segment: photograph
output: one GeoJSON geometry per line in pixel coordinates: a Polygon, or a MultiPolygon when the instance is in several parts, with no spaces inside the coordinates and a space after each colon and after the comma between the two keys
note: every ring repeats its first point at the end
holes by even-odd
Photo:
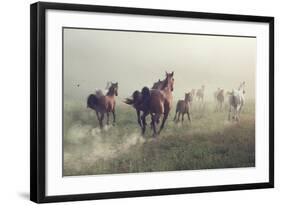
{"type": "Polygon", "coordinates": [[[214,169],[237,169],[256,166],[255,160],[256,84],[257,36],[219,35],[212,34],[102,29],[96,28],[62,27],[62,84],[63,89],[62,102],[63,111],[62,150],[63,165],[62,174],[65,177],[71,176],[163,172],[214,169]]]}

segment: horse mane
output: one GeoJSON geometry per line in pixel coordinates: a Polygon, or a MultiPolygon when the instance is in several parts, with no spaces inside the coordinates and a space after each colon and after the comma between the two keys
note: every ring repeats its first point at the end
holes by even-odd
{"type": "Polygon", "coordinates": [[[165,80],[161,80],[159,79],[158,81],[153,84],[152,89],[162,89],[163,85],[162,85],[164,81],[165,80]],[[160,86],[161,86],[161,87],[160,88],[160,86]]]}
{"type": "Polygon", "coordinates": [[[168,80],[167,77],[162,81],[162,85],[161,89],[162,89],[166,88],[168,84],[168,80]]]}
{"type": "Polygon", "coordinates": [[[109,88],[107,93],[105,94],[108,95],[115,94],[113,92],[113,88],[112,84],[109,88]]]}

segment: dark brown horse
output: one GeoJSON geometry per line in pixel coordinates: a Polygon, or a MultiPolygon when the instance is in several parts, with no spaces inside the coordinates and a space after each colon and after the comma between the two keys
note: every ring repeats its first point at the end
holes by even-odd
{"type": "MultiPolygon", "coordinates": [[[[146,124],[147,126],[146,119],[147,115],[151,114],[151,116],[154,116],[151,123],[151,127],[155,129],[155,123],[159,123],[160,118],[161,114],[157,114],[151,113],[150,108],[151,104],[150,103],[151,93],[154,93],[158,91],[156,90],[165,91],[165,92],[161,94],[163,97],[163,94],[167,93],[168,88],[167,87],[171,84],[170,81],[173,81],[173,73],[170,74],[166,73],[166,77],[163,81],[159,80],[153,84],[151,91],[148,87],[144,87],[141,92],[137,90],[133,93],[132,98],[126,98],[124,102],[129,105],[131,105],[136,109],[137,115],[137,119],[138,123],[142,129],[142,134],[144,134],[146,129],[146,124]]],[[[159,132],[161,131],[167,118],[164,114],[164,118],[159,132]]],[[[170,103],[165,103],[165,105],[171,105],[171,101],[170,103]]],[[[154,135],[156,134],[156,130],[154,130],[154,135]]],[[[167,116],[169,112],[167,110],[167,116]]]]}
{"type": "Polygon", "coordinates": [[[88,99],[87,100],[87,107],[88,107],[96,111],[97,118],[99,122],[101,128],[103,128],[103,123],[104,115],[106,112],[107,118],[107,125],[109,125],[109,113],[111,112],[113,115],[113,126],[115,123],[116,118],[115,113],[115,104],[116,106],[115,96],[118,96],[118,83],[112,83],[108,90],[107,94],[102,96],[98,96],[94,94],[89,95],[88,99]]]}
{"type": "Polygon", "coordinates": [[[139,124],[142,129],[143,127],[143,126],[141,118],[141,112],[148,112],[149,108],[149,106],[150,90],[148,87],[144,87],[141,91],[141,92],[137,90],[132,94],[132,98],[126,98],[124,101],[126,104],[131,105],[136,109],[137,117],[138,124],[139,124]]]}
{"type": "MultiPolygon", "coordinates": [[[[141,114],[144,113],[149,113],[149,107],[150,89],[147,87],[142,87],[144,88],[140,91],[137,90],[132,94],[132,98],[126,98],[124,102],[129,105],[131,105],[136,109],[137,117],[138,124],[139,124],[143,132],[143,124],[144,122],[146,126],[146,124],[145,120],[141,118],[141,114]]],[[[162,89],[164,84],[164,80],[161,81],[160,78],[158,81],[154,83],[151,89],[162,89]]]]}
{"type": "Polygon", "coordinates": [[[189,120],[191,123],[190,112],[190,108],[192,99],[192,95],[190,91],[189,93],[185,93],[185,98],[184,100],[180,100],[177,102],[176,111],[174,118],[175,123],[176,122],[179,122],[180,116],[181,114],[182,116],[182,124],[184,120],[184,115],[187,114],[189,120]]]}
{"type": "MultiPolygon", "coordinates": [[[[158,133],[159,135],[164,126],[172,106],[172,103],[173,99],[172,94],[174,87],[173,88],[174,82],[174,77],[173,79],[174,72],[170,73],[166,73],[166,78],[163,83],[163,88],[162,90],[156,89],[152,89],[150,92],[149,108],[149,112],[151,115],[153,133],[154,137],[157,134],[156,129],[156,123],[158,124],[160,118],[163,114],[163,119],[158,133]]],[[[146,115],[148,115],[148,113],[144,113],[142,117],[145,120],[146,115]]],[[[143,133],[145,130],[145,123],[142,124],[144,124],[143,133]]]]}

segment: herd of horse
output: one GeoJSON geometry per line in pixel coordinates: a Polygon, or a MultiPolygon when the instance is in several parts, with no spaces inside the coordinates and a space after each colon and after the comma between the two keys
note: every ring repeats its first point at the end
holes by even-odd
{"type": "MultiPolygon", "coordinates": [[[[153,131],[153,136],[155,136],[161,132],[164,127],[172,107],[174,84],[174,72],[170,73],[166,72],[164,80],[159,80],[153,84],[151,88],[145,86],[140,91],[138,90],[134,91],[130,98],[126,98],[123,102],[133,107],[136,111],[138,124],[141,128],[142,134],[145,134],[147,124],[146,120],[147,116],[151,116],[151,121],[150,125],[153,131]],[[157,132],[157,126],[162,118],[162,121],[159,129],[157,132]]],[[[89,95],[87,99],[87,107],[95,110],[97,118],[99,122],[99,126],[103,129],[103,121],[106,113],[107,120],[107,124],[109,124],[109,116],[111,112],[113,116],[113,125],[115,124],[116,120],[115,108],[116,104],[115,96],[118,96],[118,83],[108,83],[105,92],[101,90],[96,90],[95,94],[89,95]]],[[[234,89],[225,93],[224,89],[218,88],[214,93],[214,97],[216,104],[216,111],[222,111],[226,96],[228,99],[228,120],[232,120],[239,121],[239,116],[245,101],[245,82],[241,82],[236,90],[234,89]]],[[[190,112],[193,100],[197,101],[202,104],[204,103],[205,87],[203,84],[200,89],[192,89],[190,92],[186,93],[184,99],[177,102],[174,119],[175,123],[181,120],[183,123],[185,114],[187,115],[189,121],[191,122],[190,112]]]]}

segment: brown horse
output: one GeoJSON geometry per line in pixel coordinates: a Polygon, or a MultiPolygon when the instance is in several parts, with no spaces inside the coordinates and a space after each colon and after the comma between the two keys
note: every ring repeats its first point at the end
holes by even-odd
{"type": "MultiPolygon", "coordinates": [[[[137,90],[132,94],[132,98],[126,98],[124,101],[126,104],[131,105],[136,109],[137,117],[138,124],[139,124],[143,132],[143,123],[147,124],[146,123],[144,119],[143,121],[141,117],[141,112],[144,113],[149,113],[149,106],[150,90],[148,87],[144,87],[141,91],[141,92],[137,90]]],[[[160,78],[158,81],[154,83],[151,89],[162,89],[164,84],[164,80],[161,81],[160,78]]]]}
{"type": "Polygon", "coordinates": [[[180,100],[177,102],[176,111],[174,118],[175,123],[176,122],[179,122],[180,116],[181,114],[182,116],[182,124],[184,120],[184,115],[187,114],[189,120],[191,123],[190,112],[190,105],[192,104],[190,104],[192,100],[192,95],[190,91],[189,93],[185,93],[185,98],[184,100],[180,100]]]}
{"type": "Polygon", "coordinates": [[[118,96],[118,83],[111,83],[111,85],[108,90],[107,94],[102,96],[98,96],[94,94],[89,95],[88,99],[87,100],[87,107],[88,107],[96,111],[97,118],[99,122],[101,128],[103,128],[103,123],[104,115],[106,112],[107,118],[107,125],[109,125],[109,113],[111,112],[113,115],[113,125],[114,125],[116,120],[115,111],[115,104],[116,106],[115,96],[118,96]]]}
{"type": "MultiPolygon", "coordinates": [[[[156,132],[156,123],[158,124],[161,115],[163,115],[164,116],[159,130],[158,133],[159,135],[164,126],[172,106],[172,101],[173,99],[172,94],[174,87],[173,88],[174,82],[174,77],[173,79],[174,72],[170,73],[166,73],[166,79],[164,80],[163,89],[161,90],[156,89],[152,89],[150,92],[149,108],[149,112],[151,115],[153,133],[154,137],[157,133],[156,132]]],[[[145,116],[149,114],[148,113],[144,113],[141,119],[145,121],[145,116]]],[[[142,123],[144,124],[143,130],[143,134],[145,131],[145,123],[142,123]]]]}
{"type": "Polygon", "coordinates": [[[147,113],[149,109],[149,102],[150,94],[150,90],[148,87],[144,87],[141,91],[141,92],[137,90],[132,94],[132,98],[126,98],[124,101],[125,104],[131,105],[136,109],[137,117],[138,124],[139,124],[141,128],[143,128],[143,124],[141,118],[141,112],[143,112],[147,113]]]}

